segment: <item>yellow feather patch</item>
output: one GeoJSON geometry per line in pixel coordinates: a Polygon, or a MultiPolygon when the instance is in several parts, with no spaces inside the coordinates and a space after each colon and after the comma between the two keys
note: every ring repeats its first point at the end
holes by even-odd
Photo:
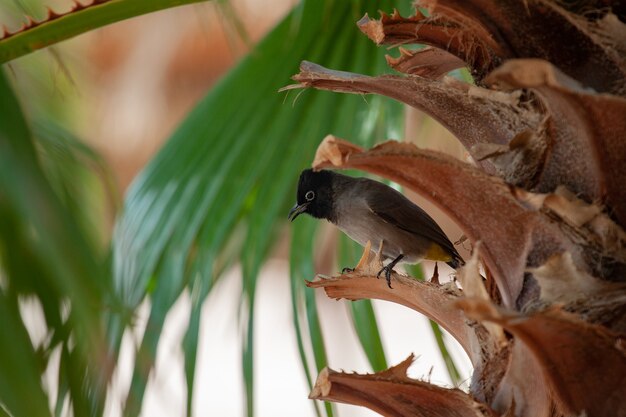
{"type": "Polygon", "coordinates": [[[424,258],[428,260],[439,261],[447,262],[452,260],[452,258],[449,253],[448,253],[439,245],[435,243],[431,243],[431,244],[424,257],[424,258]]]}

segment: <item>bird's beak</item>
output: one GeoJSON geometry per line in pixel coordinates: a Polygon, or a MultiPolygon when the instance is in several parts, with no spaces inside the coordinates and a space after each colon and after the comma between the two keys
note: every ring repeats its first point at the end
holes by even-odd
{"type": "Polygon", "coordinates": [[[298,216],[306,210],[309,204],[308,202],[299,205],[296,203],[289,212],[288,217],[289,220],[291,221],[295,220],[298,216]]]}

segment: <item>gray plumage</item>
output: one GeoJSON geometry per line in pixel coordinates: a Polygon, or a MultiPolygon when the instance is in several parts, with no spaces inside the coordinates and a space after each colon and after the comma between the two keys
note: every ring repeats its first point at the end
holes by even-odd
{"type": "Polygon", "coordinates": [[[336,216],[336,225],[351,238],[363,246],[370,240],[376,249],[381,240],[384,240],[383,253],[384,257],[394,259],[403,253],[405,263],[416,263],[424,258],[430,244],[434,242],[454,257],[460,258],[456,250],[443,231],[427,213],[409,200],[402,194],[394,189],[382,183],[365,178],[354,178],[343,176],[337,178],[342,191],[334,193],[334,201],[336,216]]]}

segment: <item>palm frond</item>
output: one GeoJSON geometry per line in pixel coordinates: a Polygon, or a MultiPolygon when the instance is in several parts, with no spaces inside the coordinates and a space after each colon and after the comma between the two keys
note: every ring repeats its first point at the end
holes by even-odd
{"type": "MultiPolygon", "coordinates": [[[[346,97],[323,93],[308,93],[298,97],[277,93],[278,89],[289,83],[289,77],[302,59],[318,59],[333,65],[374,72],[379,66],[380,53],[347,21],[356,21],[364,11],[378,7],[379,3],[357,2],[305,1],[288,16],[198,105],[157,156],[132,185],[125,203],[124,214],[117,223],[113,247],[116,289],[131,312],[148,294],[147,289],[153,285],[149,323],[140,349],[126,409],[128,415],[137,415],[158,342],[160,330],[168,310],[186,287],[194,292],[196,308],[211,290],[211,283],[218,278],[216,263],[227,243],[233,239],[240,242],[243,282],[242,299],[246,332],[243,356],[249,404],[253,401],[252,342],[256,276],[275,241],[293,196],[293,188],[299,171],[310,162],[315,148],[323,136],[330,132],[353,133],[367,141],[388,122],[401,120],[402,107],[380,98],[368,103],[358,96],[346,97]]],[[[189,384],[191,368],[195,365],[195,351],[189,344],[198,337],[196,323],[186,337],[186,360],[189,384]]]]}
{"type": "Polygon", "coordinates": [[[5,389],[0,391],[0,400],[9,413],[20,415],[26,410],[32,410],[25,415],[49,415],[46,394],[42,391],[40,375],[47,366],[51,351],[59,345],[68,351],[72,359],[59,371],[67,376],[75,414],[89,415],[95,413],[103,402],[109,356],[104,343],[104,331],[100,324],[100,315],[115,304],[111,290],[107,267],[77,221],[77,212],[69,206],[63,204],[46,178],[36,151],[33,137],[5,75],[0,75],[0,210],[0,264],[2,272],[2,316],[16,341],[3,344],[7,350],[12,344],[19,352],[4,352],[1,376],[5,389]],[[20,305],[24,299],[34,299],[41,307],[49,337],[35,351],[25,335],[27,331],[20,310],[20,305]],[[16,375],[13,366],[24,367],[19,373],[24,386],[15,385],[16,375]]]}

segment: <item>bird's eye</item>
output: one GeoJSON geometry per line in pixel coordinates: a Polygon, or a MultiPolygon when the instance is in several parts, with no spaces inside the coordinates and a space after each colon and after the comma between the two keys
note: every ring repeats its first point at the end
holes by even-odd
{"type": "Polygon", "coordinates": [[[312,191],[308,191],[305,195],[305,199],[308,201],[312,201],[315,197],[315,193],[312,191]]]}

